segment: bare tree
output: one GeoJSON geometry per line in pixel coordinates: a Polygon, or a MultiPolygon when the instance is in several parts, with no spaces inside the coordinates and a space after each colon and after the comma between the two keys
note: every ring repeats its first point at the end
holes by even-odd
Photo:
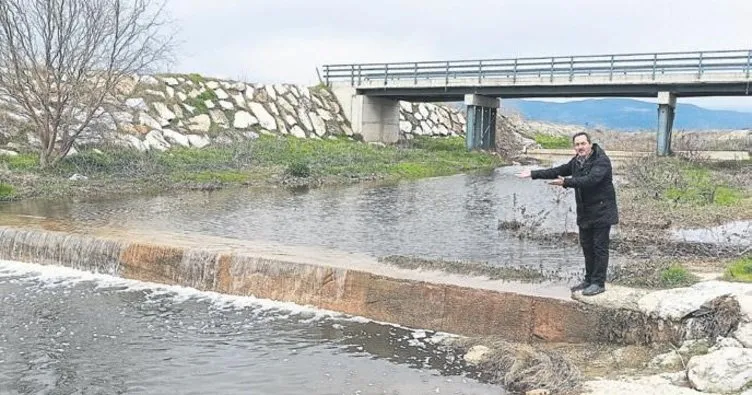
{"type": "Polygon", "coordinates": [[[164,2],[151,0],[0,0],[0,98],[14,106],[17,114],[26,119],[35,130],[41,143],[40,162],[42,167],[52,166],[69,153],[76,139],[97,118],[103,115],[108,107],[118,103],[118,86],[134,76],[152,71],[154,66],[169,56],[172,45],[172,36],[165,35],[164,2]]]}

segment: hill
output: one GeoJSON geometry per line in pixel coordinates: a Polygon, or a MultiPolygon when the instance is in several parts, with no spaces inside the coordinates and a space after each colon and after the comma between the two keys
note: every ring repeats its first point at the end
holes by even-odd
{"type": "MultiPolygon", "coordinates": [[[[631,99],[591,99],[559,103],[533,100],[505,99],[502,107],[517,111],[527,119],[557,123],[622,130],[654,130],[657,122],[657,104],[631,99]]],[[[690,104],[678,103],[674,129],[687,129],[691,130],[706,129],[743,129],[752,128],[752,113],[733,111],[709,109],[690,104]]]]}

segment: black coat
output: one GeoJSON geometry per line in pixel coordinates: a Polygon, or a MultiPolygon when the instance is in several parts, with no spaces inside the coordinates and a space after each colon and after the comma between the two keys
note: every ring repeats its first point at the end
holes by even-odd
{"type": "Polygon", "coordinates": [[[619,220],[615,189],[612,179],[612,168],[610,159],[606,154],[597,144],[593,144],[592,153],[581,166],[575,157],[566,164],[548,169],[531,171],[532,179],[554,179],[560,176],[565,177],[564,188],[575,188],[575,194],[577,210],[577,226],[584,228],[591,228],[618,224],[619,220]]]}

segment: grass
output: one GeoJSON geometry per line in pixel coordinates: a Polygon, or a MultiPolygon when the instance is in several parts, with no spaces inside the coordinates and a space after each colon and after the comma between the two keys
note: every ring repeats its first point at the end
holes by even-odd
{"type": "Polygon", "coordinates": [[[189,148],[175,148],[164,152],[156,151],[140,152],[136,150],[119,148],[80,151],[77,155],[62,160],[55,168],[39,170],[37,156],[20,156],[4,159],[11,175],[24,183],[9,180],[16,186],[17,197],[53,195],[58,196],[73,191],[69,189],[99,183],[115,187],[124,181],[154,185],[196,183],[226,184],[277,183],[286,179],[299,179],[314,185],[374,180],[387,181],[446,175],[478,170],[489,170],[504,164],[498,156],[479,152],[467,152],[461,137],[439,142],[429,138],[415,140],[407,147],[370,145],[344,138],[315,140],[263,135],[255,140],[224,146],[212,146],[201,149],[189,148]],[[74,173],[85,175],[90,179],[71,188],[67,179],[74,173]],[[60,188],[69,188],[65,191],[55,191],[60,188]]]}
{"type": "Polygon", "coordinates": [[[0,156],[0,163],[5,163],[9,170],[29,170],[35,168],[39,166],[39,154],[20,154],[15,156],[0,156]]]}
{"type": "Polygon", "coordinates": [[[660,271],[660,282],[662,286],[667,288],[684,286],[693,284],[697,280],[695,276],[682,266],[677,264],[674,264],[660,271]]]}
{"type": "Polygon", "coordinates": [[[668,227],[691,227],[714,226],[731,221],[750,218],[752,214],[752,191],[749,173],[752,167],[744,163],[725,164],[678,157],[661,157],[650,156],[628,161],[622,167],[627,184],[619,186],[618,193],[621,229],[635,237],[654,240],[654,234],[663,233],[668,227]]]}
{"type": "Polygon", "coordinates": [[[0,182],[0,200],[4,200],[12,198],[14,195],[15,191],[12,185],[0,182]]]}
{"type": "Polygon", "coordinates": [[[547,149],[562,149],[571,148],[571,139],[567,136],[557,136],[541,134],[536,134],[534,137],[535,142],[539,144],[542,148],[547,149]]]}
{"type": "Polygon", "coordinates": [[[727,267],[724,275],[724,279],[731,281],[744,282],[752,282],[752,256],[747,256],[738,259],[730,263],[727,267]]]}
{"type": "Polygon", "coordinates": [[[672,260],[654,259],[654,260],[630,262],[620,266],[615,266],[611,271],[612,278],[610,280],[611,283],[632,287],[651,289],[664,289],[690,286],[698,282],[699,278],[688,270],[685,266],[678,262],[672,260]]]}

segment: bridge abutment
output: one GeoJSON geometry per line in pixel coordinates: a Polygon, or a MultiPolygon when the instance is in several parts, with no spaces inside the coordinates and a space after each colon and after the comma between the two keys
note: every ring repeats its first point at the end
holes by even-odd
{"type": "Polygon", "coordinates": [[[495,143],[496,129],[495,131],[497,110],[500,106],[500,100],[497,98],[472,94],[466,94],[464,100],[467,109],[466,132],[466,146],[468,150],[479,149],[490,149],[495,148],[495,143]]]}
{"type": "Polygon", "coordinates": [[[671,92],[658,92],[658,118],[657,141],[657,156],[666,156],[671,154],[671,140],[673,123],[675,115],[676,101],[676,95],[671,92]]]}
{"type": "Polygon", "coordinates": [[[351,124],[354,134],[362,136],[365,142],[379,142],[389,144],[398,142],[399,136],[399,101],[394,99],[374,97],[363,95],[359,95],[355,89],[349,86],[332,86],[332,90],[343,109],[345,116],[351,124]]]}

